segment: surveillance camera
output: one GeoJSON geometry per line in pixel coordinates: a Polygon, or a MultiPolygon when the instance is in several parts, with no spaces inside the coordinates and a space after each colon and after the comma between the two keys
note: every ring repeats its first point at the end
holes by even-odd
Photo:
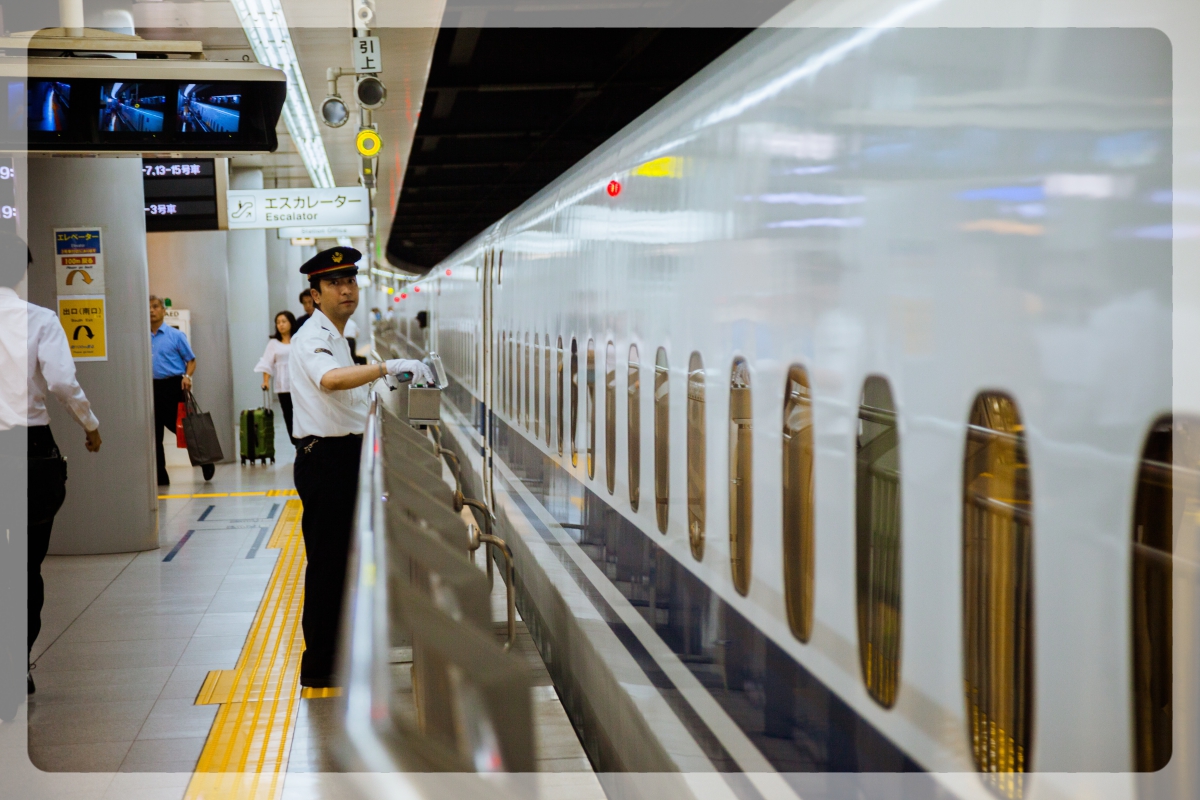
{"type": "Polygon", "coordinates": [[[336,95],[331,95],[324,100],[321,106],[321,115],[326,125],[335,128],[340,127],[348,121],[349,117],[349,112],[347,106],[340,96],[336,95]]]}
{"type": "Polygon", "coordinates": [[[386,100],[387,94],[386,89],[381,81],[373,75],[365,75],[358,80],[355,86],[355,95],[359,105],[363,108],[373,110],[381,107],[386,100]]]}
{"type": "Polygon", "coordinates": [[[375,26],[375,5],[374,0],[355,0],[354,7],[354,15],[359,27],[370,29],[375,26]]]}

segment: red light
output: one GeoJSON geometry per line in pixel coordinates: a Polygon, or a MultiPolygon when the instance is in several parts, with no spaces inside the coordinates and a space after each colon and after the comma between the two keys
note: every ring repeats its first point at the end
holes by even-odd
{"type": "Polygon", "coordinates": [[[446,275],[449,276],[453,273],[452,272],[449,268],[445,272],[446,275]]]}
{"type": "Polygon", "coordinates": [[[397,303],[400,302],[402,295],[398,296],[393,296],[393,301],[397,303]]]}
{"type": "Polygon", "coordinates": [[[407,293],[401,293],[399,297],[401,298],[399,299],[406,299],[407,297],[407,293]]]}
{"type": "Polygon", "coordinates": [[[607,192],[611,197],[615,197],[621,192],[621,184],[615,180],[611,180],[607,186],[607,192]]]}
{"type": "Polygon", "coordinates": [[[420,287],[418,286],[414,286],[414,292],[418,292],[420,291],[420,287]]]}

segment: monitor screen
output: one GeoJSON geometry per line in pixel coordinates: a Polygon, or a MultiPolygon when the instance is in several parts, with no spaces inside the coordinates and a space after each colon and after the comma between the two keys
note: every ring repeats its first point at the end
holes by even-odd
{"type": "MultiPolygon", "coordinates": [[[[70,107],[71,91],[71,84],[67,82],[46,80],[30,80],[28,84],[27,121],[29,131],[61,132],[66,130],[70,107]]],[[[17,82],[10,82],[8,87],[9,103],[9,120],[11,125],[16,114],[20,114],[22,97],[21,84],[17,82]]]]}
{"type": "Polygon", "coordinates": [[[99,119],[101,132],[163,132],[167,101],[167,90],[162,84],[135,82],[105,82],[100,85],[100,102],[99,119]]]}
{"type": "Polygon", "coordinates": [[[177,116],[177,131],[184,133],[235,133],[239,131],[242,99],[242,87],[236,84],[224,83],[201,84],[197,83],[180,84],[178,95],[177,116]]]}

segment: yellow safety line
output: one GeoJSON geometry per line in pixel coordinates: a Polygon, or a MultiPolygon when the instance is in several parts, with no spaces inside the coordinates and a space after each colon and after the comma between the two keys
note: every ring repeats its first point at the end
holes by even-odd
{"type": "Polygon", "coordinates": [[[159,494],[157,499],[190,499],[236,497],[275,497],[279,496],[288,497],[297,497],[298,493],[293,489],[287,490],[252,491],[242,492],[214,493],[179,494],[159,494]]]}
{"type": "Polygon", "coordinates": [[[306,562],[300,528],[301,504],[297,499],[287,502],[267,547],[282,549],[234,670],[210,672],[195,702],[221,704],[185,796],[185,800],[278,800],[281,794],[299,705],[299,670],[303,641],[300,625],[304,591],[304,569],[306,562]]]}

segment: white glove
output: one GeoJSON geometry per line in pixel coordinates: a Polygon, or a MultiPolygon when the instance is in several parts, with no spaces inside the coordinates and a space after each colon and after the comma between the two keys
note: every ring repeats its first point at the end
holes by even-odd
{"type": "Polygon", "coordinates": [[[399,377],[401,381],[410,380],[415,384],[433,385],[434,381],[433,375],[427,366],[420,361],[409,359],[393,359],[385,362],[388,374],[399,377]],[[408,378],[402,377],[404,373],[408,373],[408,378]]]}

